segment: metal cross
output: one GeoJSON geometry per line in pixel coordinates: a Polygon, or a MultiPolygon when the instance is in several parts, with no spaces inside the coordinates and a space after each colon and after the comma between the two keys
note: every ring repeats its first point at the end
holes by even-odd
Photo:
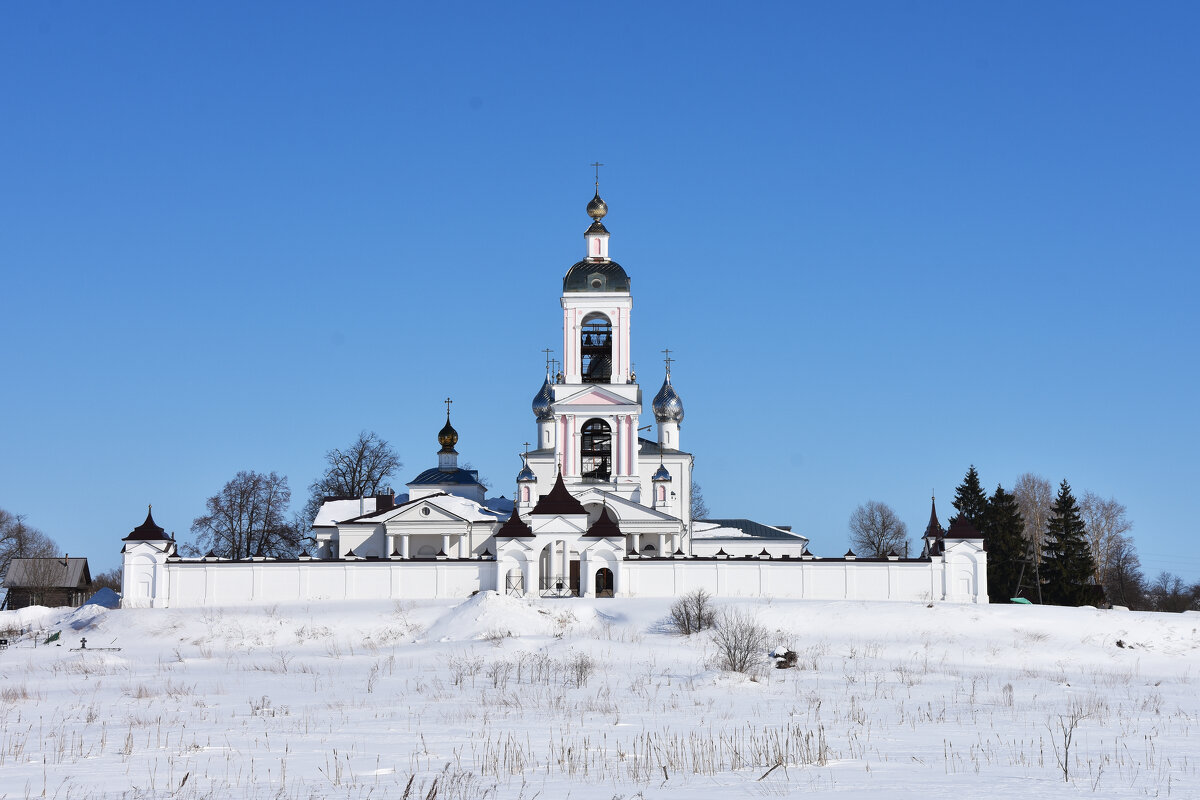
{"type": "Polygon", "coordinates": [[[605,166],[603,163],[595,162],[589,165],[595,167],[595,184],[598,192],[598,169],[603,166],[605,166]]]}
{"type": "Polygon", "coordinates": [[[549,373],[551,364],[551,360],[550,356],[554,351],[549,348],[545,348],[542,352],[546,354],[546,368],[548,375],[549,373]]]}
{"type": "Polygon", "coordinates": [[[447,408],[447,417],[449,420],[450,414],[450,406],[453,402],[448,396],[445,401],[447,408]]]}
{"type": "Polygon", "coordinates": [[[664,360],[666,366],[666,370],[668,375],[670,374],[670,366],[675,359],[670,358],[670,349],[665,349],[660,352],[663,352],[665,357],[664,360]]]}
{"type": "Polygon", "coordinates": [[[525,448],[525,454],[527,457],[528,453],[528,448],[531,444],[528,442],[524,442],[523,444],[525,448]]]}

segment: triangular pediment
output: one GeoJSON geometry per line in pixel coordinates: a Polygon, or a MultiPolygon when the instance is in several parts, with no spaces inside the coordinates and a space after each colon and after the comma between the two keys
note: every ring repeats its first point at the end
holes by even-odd
{"type": "Polygon", "coordinates": [[[447,510],[431,500],[413,503],[401,509],[395,514],[388,517],[387,522],[466,522],[463,517],[447,510]]]}
{"type": "Polygon", "coordinates": [[[669,522],[680,523],[679,518],[640,504],[614,493],[606,492],[596,488],[590,488],[575,496],[583,504],[603,503],[609,507],[619,525],[640,522],[669,522]]]}
{"type": "Polygon", "coordinates": [[[570,396],[556,402],[554,406],[623,406],[634,405],[631,401],[597,385],[592,385],[570,396]]]}

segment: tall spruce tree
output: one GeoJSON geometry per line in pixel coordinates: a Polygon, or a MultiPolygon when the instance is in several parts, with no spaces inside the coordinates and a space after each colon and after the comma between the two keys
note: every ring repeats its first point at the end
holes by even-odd
{"type": "Polygon", "coordinates": [[[968,521],[978,530],[983,531],[984,521],[988,505],[988,498],[981,485],[978,473],[971,464],[962,484],[958,486],[952,504],[958,513],[950,519],[951,524],[960,517],[964,517],[968,521]]]}
{"type": "Polygon", "coordinates": [[[1043,544],[1041,575],[1044,603],[1075,606],[1097,602],[1097,589],[1094,585],[1095,565],[1080,512],[1068,482],[1064,479],[1051,511],[1043,544]]]}
{"type": "Polygon", "coordinates": [[[981,530],[984,535],[987,553],[988,593],[991,602],[1007,602],[1015,595],[1020,574],[1021,562],[1025,555],[1026,545],[1023,537],[1024,523],[1015,494],[1007,493],[1000,485],[988,501],[981,530]]]}

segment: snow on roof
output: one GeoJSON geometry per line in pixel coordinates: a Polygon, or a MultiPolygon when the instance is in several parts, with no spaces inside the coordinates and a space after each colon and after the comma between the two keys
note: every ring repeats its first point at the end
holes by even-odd
{"type": "Polygon", "coordinates": [[[376,501],[374,497],[366,497],[363,498],[326,500],[322,505],[313,523],[313,527],[332,526],[339,522],[375,512],[376,501]]]}
{"type": "Polygon", "coordinates": [[[750,539],[795,540],[807,542],[808,538],[781,528],[760,523],[747,519],[710,519],[708,520],[696,520],[693,525],[693,539],[750,539]]]}
{"type": "MultiPolygon", "coordinates": [[[[336,520],[340,523],[351,522],[369,524],[382,523],[405,511],[409,506],[426,502],[463,519],[473,522],[491,522],[502,521],[510,513],[488,507],[469,499],[444,493],[437,493],[413,500],[409,500],[394,507],[376,513],[373,509],[360,516],[356,514],[336,520]]],[[[333,503],[342,501],[331,501],[327,506],[333,503]]],[[[508,510],[511,511],[511,501],[508,510]]]]}

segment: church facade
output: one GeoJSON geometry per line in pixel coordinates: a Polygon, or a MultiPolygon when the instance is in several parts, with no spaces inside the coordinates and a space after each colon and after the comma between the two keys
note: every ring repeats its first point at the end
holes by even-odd
{"type": "Polygon", "coordinates": [[[124,605],[157,607],[310,600],[462,597],[483,590],[535,597],[675,596],[700,588],[719,596],[767,596],[821,599],[892,599],[987,603],[986,556],[979,534],[967,528],[943,533],[934,513],[921,558],[817,557],[808,550],[809,539],[786,528],[743,519],[692,519],[692,455],[682,449],[683,402],[672,382],[669,352],[663,382],[650,404],[657,436],[642,439],[643,398],[631,361],[632,292],[629,274],[609,256],[608,208],[597,192],[587,207],[586,256],[567,271],[562,283],[562,363],[556,370],[550,362],[532,405],[538,445],[524,455],[513,498],[488,498],[476,472],[458,467],[458,434],[448,417],[438,436],[438,463],[410,480],[406,497],[327,498],[312,526],[316,552],[291,559],[182,558],[150,516],[124,539],[124,605]]]}

